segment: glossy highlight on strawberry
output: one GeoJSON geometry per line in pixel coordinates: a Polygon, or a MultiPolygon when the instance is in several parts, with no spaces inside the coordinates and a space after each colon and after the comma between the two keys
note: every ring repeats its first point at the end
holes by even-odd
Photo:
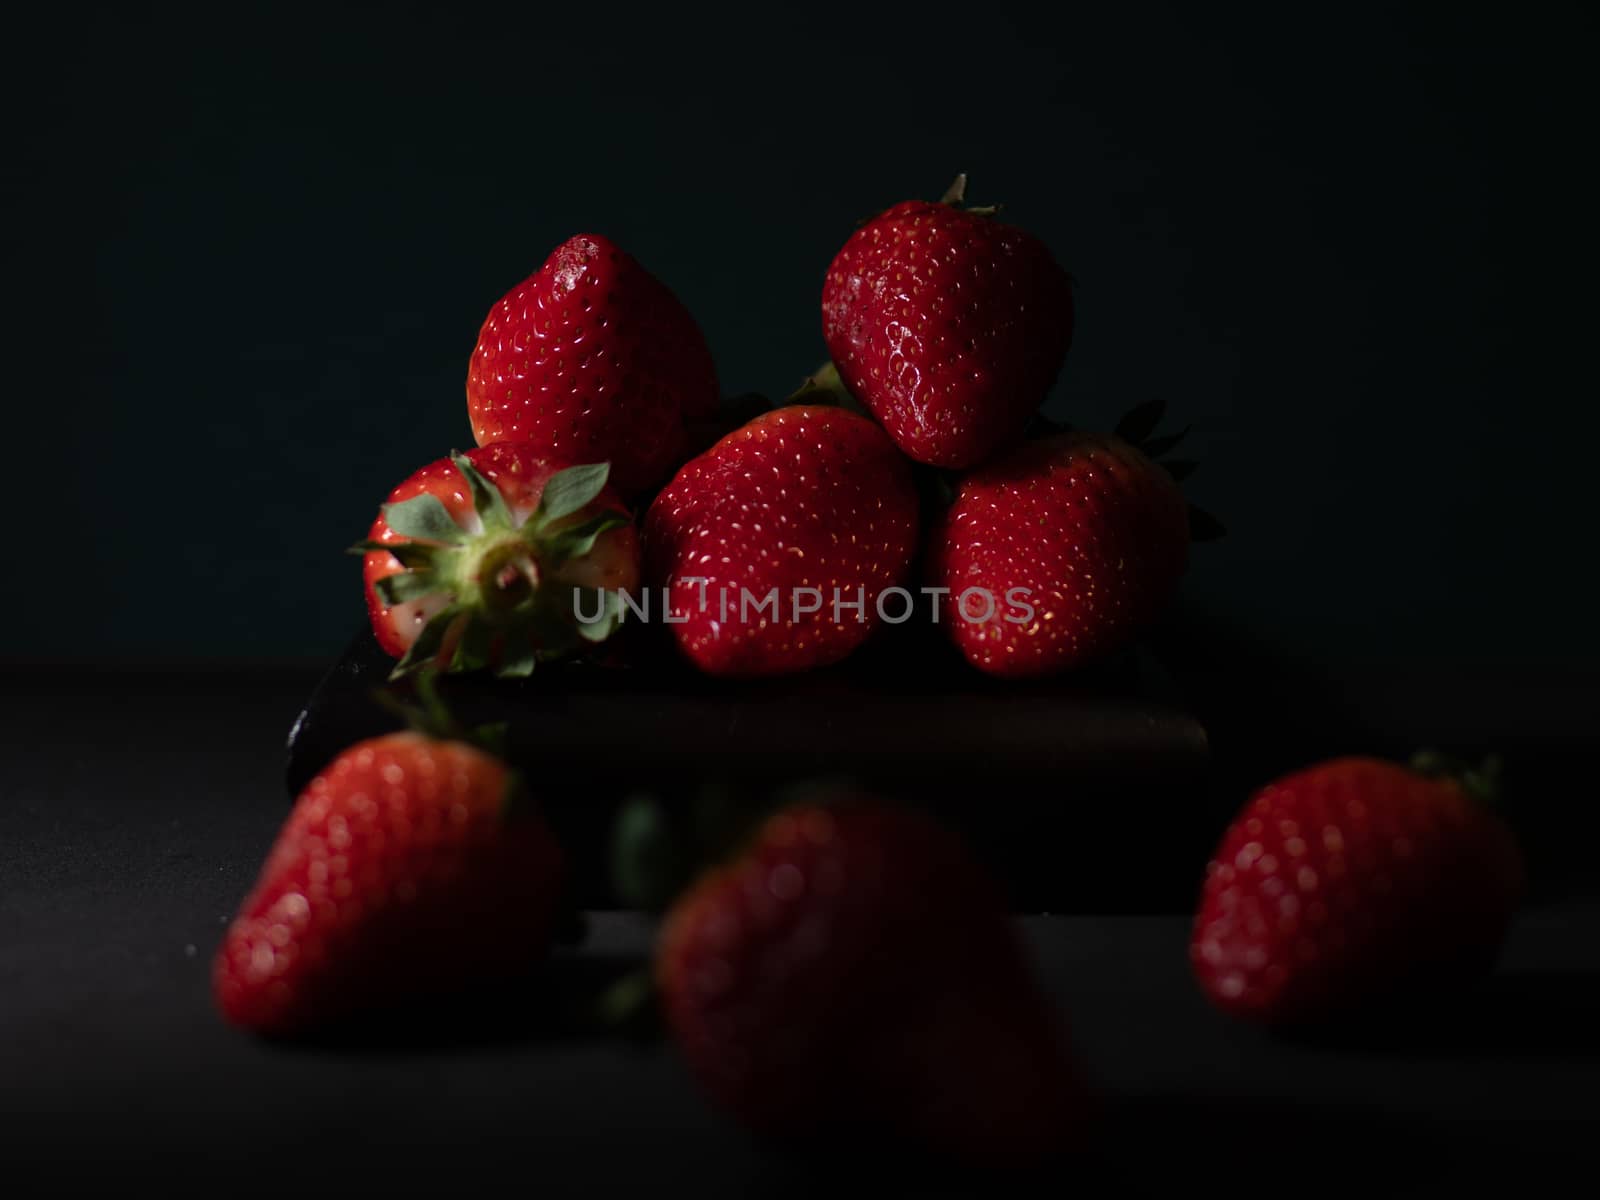
{"type": "Polygon", "coordinates": [[[718,384],[713,361],[698,325],[669,289],[608,239],[584,233],[558,246],[539,270],[505,295],[486,316],[471,358],[466,388],[470,422],[478,445],[515,440],[530,442],[536,453],[571,463],[610,462],[613,485],[628,498],[662,481],[681,460],[687,445],[686,424],[707,418],[718,404],[718,384]]]}
{"type": "Polygon", "coordinates": [[[1056,380],[1072,340],[1073,306],[1070,279],[1041,241],[1024,230],[997,220],[990,211],[960,207],[962,179],[946,203],[910,201],[895,205],[854,233],[829,266],[822,295],[823,330],[830,354],[847,388],[877,417],[905,454],[922,463],[957,469],[973,466],[1018,437],[1056,380]]]}
{"type": "Polygon", "coordinates": [[[907,464],[878,425],[844,408],[821,405],[792,405],[758,416],[685,465],[652,504],[644,523],[646,578],[652,590],[666,588],[673,636],[687,658],[707,674],[746,677],[791,673],[838,662],[862,644],[879,622],[877,602],[883,590],[904,584],[918,538],[918,501],[907,464]]]}

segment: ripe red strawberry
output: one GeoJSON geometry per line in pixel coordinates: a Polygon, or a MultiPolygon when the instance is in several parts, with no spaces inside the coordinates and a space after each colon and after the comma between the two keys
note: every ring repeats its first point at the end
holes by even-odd
{"type": "Polygon", "coordinates": [[[667,287],[606,238],[579,234],[556,248],[540,269],[501,299],[484,320],[470,364],[467,382],[468,414],[478,444],[509,440],[531,440],[539,453],[564,462],[611,462],[613,484],[629,498],[660,482],[682,458],[686,443],[685,423],[707,418],[718,402],[718,383],[710,352],[696,322],[667,287]]]}
{"type": "Polygon", "coordinates": [[[846,795],[829,804],[794,804],[769,818],[739,857],[700,879],[669,911],[659,940],[655,971],[661,1014],[694,1075],[717,1103],[758,1132],[785,1139],[827,1129],[884,1133],[920,1140],[964,1158],[1008,1161],[1034,1158],[1065,1146],[1079,1111],[1078,1086],[1055,1015],[1035,979],[994,884],[952,834],[918,813],[865,796],[846,795]]]}
{"type": "Polygon", "coordinates": [[[563,871],[561,851],[524,788],[498,759],[471,745],[407,732],[358,743],[341,754],[303,791],[214,959],[214,996],[223,1016],[236,1026],[271,1035],[302,1033],[394,1001],[515,973],[537,960],[553,928],[563,871]]]}
{"type": "Polygon", "coordinates": [[[960,207],[964,176],[940,204],[911,201],[894,206],[857,230],[836,256],[827,273],[822,299],[824,337],[845,385],[875,415],[906,454],[921,462],[949,468],[971,467],[1019,435],[1056,380],[1071,341],[1073,313],[1070,279],[1037,237],[993,218],[992,211],[960,207]]]}
{"type": "Polygon", "coordinates": [[[1173,478],[1142,452],[1115,435],[1067,432],[1032,441],[962,478],[947,513],[930,535],[929,569],[935,586],[950,589],[939,616],[968,661],[986,672],[1007,677],[1040,676],[1071,668],[1116,650],[1166,608],[1187,566],[1190,537],[1187,506],[1173,478]]]}
{"type": "MultiPolygon", "coordinates": [[[[686,464],[652,504],[644,525],[646,575],[653,588],[666,588],[672,630],[684,654],[703,671],[720,676],[759,676],[799,671],[841,660],[861,644],[879,620],[878,599],[883,590],[902,585],[914,552],[918,527],[918,501],[907,465],[880,428],[868,419],[839,407],[796,405],[761,414],[686,464]]],[[[898,618],[902,608],[886,602],[886,610],[898,618]]]]}
{"type": "Polygon", "coordinates": [[[465,671],[488,667],[505,676],[527,675],[538,661],[558,657],[609,637],[620,621],[620,592],[633,590],[638,580],[638,538],[617,494],[606,485],[607,465],[571,467],[540,456],[529,443],[496,443],[432,462],[395,488],[357,551],[364,555],[365,588],[373,631],[385,651],[399,659],[396,677],[428,664],[442,670],[465,671]]]}
{"type": "Polygon", "coordinates": [[[1255,795],[1226,832],[1208,868],[1190,947],[1193,969],[1206,996],[1228,1013],[1265,1024],[1294,1025],[1342,1017],[1420,986],[1458,982],[1491,967],[1521,892],[1524,866],[1511,833],[1471,794],[1475,776],[1466,783],[1371,759],[1343,757],[1276,780],[1255,795]]]}

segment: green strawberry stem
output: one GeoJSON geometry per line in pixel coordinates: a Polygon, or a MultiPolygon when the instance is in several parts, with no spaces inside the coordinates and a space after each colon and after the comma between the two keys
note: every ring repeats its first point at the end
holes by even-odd
{"type": "Polygon", "coordinates": [[[613,892],[623,906],[653,913],[665,912],[704,872],[737,856],[766,819],[781,810],[801,805],[820,805],[860,789],[850,778],[826,778],[809,780],[759,796],[711,781],[701,785],[687,803],[672,810],[657,796],[643,792],[627,798],[618,809],[612,824],[609,866],[613,892]]]}
{"type": "Polygon", "coordinates": [[[691,878],[692,870],[689,853],[660,800],[653,795],[641,794],[625,800],[617,813],[613,827],[610,863],[613,889],[622,905],[650,912],[663,912],[691,878]]]}
{"type": "Polygon", "coordinates": [[[782,401],[781,407],[800,405],[827,405],[845,408],[872,419],[871,415],[849,390],[842,380],[835,364],[830,360],[822,365],[802,382],[799,387],[782,401]]]}
{"type": "MultiPolygon", "coordinates": [[[[734,861],[767,820],[777,812],[799,806],[823,806],[859,792],[859,784],[849,777],[812,778],[758,797],[714,783],[702,786],[677,821],[658,797],[642,793],[625,800],[614,819],[610,863],[613,891],[619,904],[657,915],[667,912],[694,883],[717,865],[734,861]]],[[[649,962],[619,975],[593,995],[590,1016],[603,1030],[620,1032],[651,1041],[661,1033],[659,997],[649,962]]]]}
{"type": "MultiPolygon", "coordinates": [[[[370,694],[373,702],[401,720],[411,730],[434,740],[458,742],[473,746],[504,762],[507,757],[509,722],[501,720],[468,727],[452,710],[439,689],[439,670],[430,664],[412,673],[405,683],[374,689],[370,694]],[[414,696],[414,701],[407,701],[394,689],[407,685],[414,696]]],[[[522,776],[508,765],[505,811],[509,815],[521,810],[532,811],[522,776]]]]}
{"type": "Polygon", "coordinates": [[[965,205],[965,196],[968,180],[965,172],[958,174],[938,203],[957,208],[967,213],[980,216],[992,216],[1000,211],[1001,205],[974,207],[965,205]]]}
{"type": "Polygon", "coordinates": [[[483,597],[485,606],[491,613],[508,613],[530,600],[539,586],[540,572],[531,547],[520,538],[513,537],[485,551],[475,572],[476,582],[483,597]]]}
{"type": "Polygon", "coordinates": [[[1427,777],[1453,779],[1475,801],[1487,808],[1499,809],[1504,801],[1503,774],[1503,761],[1500,756],[1491,754],[1476,765],[1432,749],[1424,749],[1413,755],[1410,765],[1413,770],[1427,777]]]}
{"type": "Polygon", "coordinates": [[[648,963],[623,973],[599,993],[593,1006],[593,1018],[603,1029],[626,1032],[644,1038],[653,1038],[659,1031],[657,996],[652,973],[648,963]]]}
{"type": "Polygon", "coordinates": [[[408,703],[393,686],[374,689],[370,696],[376,704],[404,722],[408,728],[436,740],[461,742],[476,746],[497,757],[504,757],[507,723],[500,722],[468,727],[453,712],[439,690],[438,669],[426,665],[411,676],[410,684],[415,700],[408,703]]]}

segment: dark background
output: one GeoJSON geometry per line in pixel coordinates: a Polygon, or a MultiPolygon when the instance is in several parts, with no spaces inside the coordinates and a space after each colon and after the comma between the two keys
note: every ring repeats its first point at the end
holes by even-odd
{"type": "Polygon", "coordinates": [[[859,218],[902,198],[936,196],[956,171],[1046,240],[1077,279],[1081,324],[1051,410],[1082,424],[1108,423],[1135,401],[1164,396],[1206,459],[1191,494],[1226,520],[1232,537],[1196,555],[1188,608],[1287,657],[1565,668],[1597,662],[1580,572],[1593,532],[1581,519],[1597,440],[1585,353],[1592,301],[1566,219],[1576,213],[1578,30],[1565,10],[1469,11],[1456,6],[1069,5],[1010,14],[998,7],[753,6],[739,10],[476,4],[128,12],[84,10],[12,31],[7,178],[12,531],[0,658],[110,661],[328,660],[360,622],[356,564],[340,551],[362,533],[387,489],[418,465],[470,440],[462,398],[466,362],[485,310],[572,232],[605,232],[669,282],[704,325],[728,391],[785,392],[823,356],[817,300],[825,265],[859,218]]]}
{"type": "MultiPolygon", "coordinates": [[[[1034,923],[1036,961],[1114,1107],[1105,1152],[1126,1195],[1129,1175],[1287,1155],[1371,1182],[1373,1146],[1438,1178],[1497,1160],[1546,1163],[1582,1149],[1596,1085],[1596,815],[1592,779],[1594,404],[1588,84],[1594,67],[1573,6],[1074,4],[1009,11],[994,5],[627,6],[514,4],[68,8],[7,18],[0,39],[6,525],[0,659],[0,1160],[45,1160],[57,1180],[88,1164],[255,1179],[278,1167],[302,1187],[318,1157],[362,1171],[365,1185],[422,1184],[431,1161],[640,1189],[692,1172],[706,1195],[814,1191],[815,1164],[768,1160],[698,1098],[676,1060],[587,1044],[523,1000],[426,1014],[438,1044],[402,1022],[397,1042],[281,1052],[225,1029],[208,998],[209,958],[285,812],[283,736],[321,671],[362,623],[353,542],[393,483],[469,437],[462,393],[468,355],[486,309],[573,232],[608,233],[671,284],[704,325],[728,391],[786,392],[823,357],[818,301],[825,266],[860,217],[970,172],[973,196],[1041,234],[1077,279],[1080,328],[1051,410],[1098,425],[1155,395],[1196,426],[1195,498],[1227,521],[1229,539],[1198,551],[1175,632],[1157,643],[1208,736],[1207,784],[1086,803],[1080,781],[1030,794],[994,784],[953,793],[1047,863],[1108,913],[1034,923]],[[1197,874],[1246,787],[1339,750],[1401,753],[1422,741],[1507,751],[1536,894],[1486,995],[1446,1005],[1409,1046],[1290,1047],[1217,1019],[1188,980],[1183,951],[1197,874]]],[[[705,723],[706,755],[848,720],[862,742],[904,709],[862,716],[860,695],[789,722],[705,723]]],[[[592,754],[549,757],[591,789],[591,764],[659,763],[662,727],[644,721],[592,754]]],[[[977,673],[954,674],[917,699],[979,689],[977,673]]],[[[640,954],[648,939],[626,928],[596,952],[640,954]]]]}

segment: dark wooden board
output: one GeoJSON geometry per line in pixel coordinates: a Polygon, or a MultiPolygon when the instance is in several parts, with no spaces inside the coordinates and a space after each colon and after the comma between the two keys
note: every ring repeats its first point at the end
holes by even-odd
{"type": "MultiPolygon", "coordinates": [[[[1177,700],[1159,664],[1141,649],[1094,670],[1055,680],[1019,684],[991,679],[972,669],[936,634],[899,629],[835,667],[785,679],[713,681],[653,646],[606,664],[574,663],[543,667],[526,682],[455,676],[443,682],[447,701],[463,721],[508,721],[508,749],[573,844],[583,903],[607,906],[605,846],[617,802],[644,790],[680,806],[711,786],[750,804],[817,779],[848,779],[930,807],[962,830],[1005,880],[1018,906],[1031,911],[1156,909],[1188,894],[1213,831],[1201,800],[1209,756],[1205,729],[1177,700]],[[1154,850],[1128,855],[1135,841],[1154,850]]],[[[374,699],[393,663],[364,631],[314,690],[290,735],[287,784],[294,795],[341,749],[400,723],[374,699]]]]}

